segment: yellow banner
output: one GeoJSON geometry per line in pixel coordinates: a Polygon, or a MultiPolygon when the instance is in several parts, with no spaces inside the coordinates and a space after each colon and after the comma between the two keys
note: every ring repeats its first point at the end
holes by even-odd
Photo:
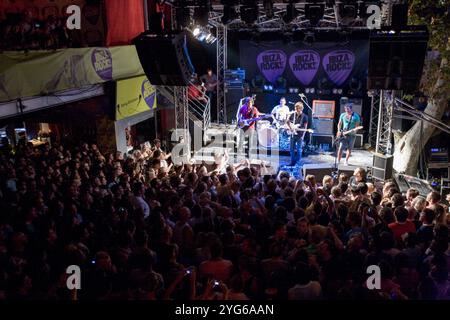
{"type": "Polygon", "coordinates": [[[134,46],[118,46],[120,47],[66,49],[54,51],[38,51],[26,53],[20,52],[8,52],[0,54],[0,102],[40,95],[46,95],[63,90],[77,88],[100,83],[143,75],[144,73],[134,46]]]}
{"type": "Polygon", "coordinates": [[[120,120],[156,108],[156,90],[150,83],[146,76],[141,76],[139,77],[117,81],[116,98],[116,120],[120,120]]]}

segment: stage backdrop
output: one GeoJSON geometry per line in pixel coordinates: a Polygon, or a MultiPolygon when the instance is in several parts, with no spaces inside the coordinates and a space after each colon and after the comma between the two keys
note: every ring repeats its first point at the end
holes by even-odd
{"type": "Polygon", "coordinates": [[[279,76],[283,76],[287,81],[287,86],[298,87],[319,87],[325,84],[330,88],[344,88],[353,77],[363,82],[364,87],[367,79],[369,45],[367,40],[352,41],[345,44],[340,43],[320,42],[309,45],[299,42],[288,44],[279,41],[263,42],[257,43],[241,39],[239,43],[240,51],[240,67],[246,70],[246,76],[249,81],[257,75],[262,74],[268,83],[274,83],[279,76]]]}

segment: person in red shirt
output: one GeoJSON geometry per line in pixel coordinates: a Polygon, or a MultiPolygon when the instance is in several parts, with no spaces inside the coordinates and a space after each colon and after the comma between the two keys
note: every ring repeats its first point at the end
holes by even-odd
{"type": "Polygon", "coordinates": [[[398,243],[402,243],[403,241],[402,235],[409,233],[414,233],[417,231],[413,222],[409,220],[407,220],[409,213],[407,209],[403,207],[397,207],[394,212],[397,221],[393,223],[390,223],[388,226],[393,233],[395,238],[398,243]]]}
{"type": "MultiPolygon", "coordinates": [[[[254,105],[254,103],[253,98],[249,97],[247,97],[239,111],[238,120],[238,122],[241,122],[241,120],[246,120],[256,118],[260,116],[260,112],[258,110],[254,105]]],[[[244,131],[250,130],[254,130],[255,129],[256,121],[252,121],[248,126],[243,126],[244,131]]]]}

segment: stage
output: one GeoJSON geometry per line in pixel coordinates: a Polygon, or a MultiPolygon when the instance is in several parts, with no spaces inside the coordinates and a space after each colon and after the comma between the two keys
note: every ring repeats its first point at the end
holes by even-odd
{"type": "Polygon", "coordinates": [[[235,126],[229,125],[223,126],[214,126],[206,132],[207,142],[205,146],[194,152],[192,157],[196,164],[205,163],[212,166],[215,162],[215,155],[223,155],[226,149],[229,156],[228,164],[239,165],[245,160],[253,166],[261,167],[261,163],[269,170],[270,174],[276,174],[283,170],[289,172],[294,176],[298,178],[302,178],[304,174],[314,174],[318,178],[322,177],[326,174],[330,174],[337,171],[341,172],[352,173],[356,168],[361,167],[367,170],[372,167],[373,161],[373,152],[363,149],[354,149],[350,158],[348,166],[344,164],[345,152],[340,164],[338,164],[335,156],[335,152],[332,148],[306,145],[304,147],[303,157],[295,167],[289,166],[291,161],[289,152],[285,146],[287,141],[281,141],[279,145],[284,149],[276,148],[266,148],[259,146],[251,148],[249,152],[244,152],[245,147],[240,146],[236,140],[237,130],[235,126]]]}

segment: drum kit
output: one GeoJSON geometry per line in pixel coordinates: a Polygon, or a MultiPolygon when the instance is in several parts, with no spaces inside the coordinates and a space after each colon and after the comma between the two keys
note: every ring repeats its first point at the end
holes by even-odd
{"type": "MultiPolygon", "coordinates": [[[[287,141],[290,137],[291,133],[286,119],[278,119],[272,115],[272,121],[266,120],[261,120],[257,122],[256,126],[258,138],[259,145],[264,148],[278,148],[280,145],[280,139],[287,141]]],[[[287,116],[294,113],[292,110],[287,116]]]]}

